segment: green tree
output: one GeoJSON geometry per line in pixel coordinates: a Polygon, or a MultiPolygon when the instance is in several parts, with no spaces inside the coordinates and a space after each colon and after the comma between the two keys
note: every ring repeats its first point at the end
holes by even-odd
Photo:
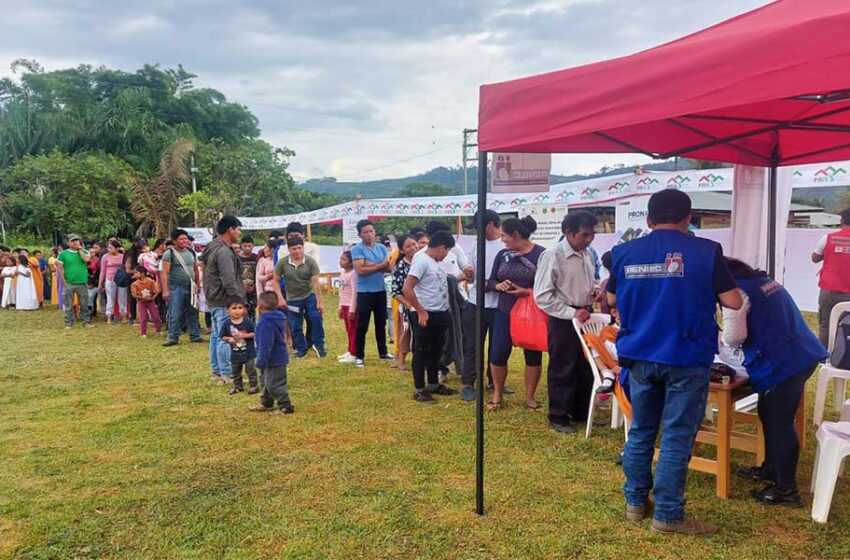
{"type": "Polygon", "coordinates": [[[457,194],[456,190],[446,186],[428,182],[414,182],[403,187],[399,193],[398,197],[421,197],[444,196],[457,194]]]}
{"type": "Polygon", "coordinates": [[[67,234],[71,232],[102,237],[124,230],[129,222],[127,194],[136,182],[135,172],[127,163],[113,156],[88,154],[70,155],[55,151],[42,156],[25,156],[0,176],[5,201],[5,210],[19,231],[45,239],[55,233],[67,234]]]}

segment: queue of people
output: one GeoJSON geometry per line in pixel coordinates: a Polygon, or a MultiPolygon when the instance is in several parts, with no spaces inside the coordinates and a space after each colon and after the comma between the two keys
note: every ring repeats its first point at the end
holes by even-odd
{"type": "MultiPolygon", "coordinates": [[[[712,364],[721,344],[738,349],[759,398],[758,410],[766,438],[766,463],[738,474],[767,484],[751,495],[764,503],[800,506],[795,476],[799,450],[792,422],[806,382],[826,355],[824,333],[817,341],[787,291],[763,272],[724,256],[720,244],[689,233],[691,202],[687,195],[671,188],[652,195],[648,205],[649,234],[620,245],[599,258],[592,249],[598,218],[585,211],[570,212],[562,221],[563,240],[548,250],[532,241],[537,225],[532,217],[502,219],[495,211],[485,211],[484,332],[476,333],[475,253],[468,257],[442,222],[434,221],[398,237],[395,251],[369,219],[356,223],[361,242],[342,253],[338,314],[348,338],[339,362],[361,368],[367,364],[367,334],[374,327],[376,359],[407,372],[406,356],[410,353],[414,401],[427,405],[457,393],[464,402],[474,400],[476,346],[487,343],[488,410],[495,413],[506,403],[509,358],[516,343],[517,309],[537,308],[544,319],[543,340],[523,348],[526,409],[544,411],[536,397],[545,351],[550,355],[547,374],[548,424],[556,433],[571,434],[586,420],[594,380],[573,321],[586,322],[597,307],[614,318],[591,354],[604,374],[597,392],[627,397],[631,425],[623,459],[626,518],[635,522],[651,516],[653,532],[696,535],[716,532],[715,525],[686,516],[684,492],[688,463],[705,410],[712,364]],[[447,385],[452,366],[460,379],[460,391],[447,385]],[[389,352],[387,321],[396,315],[388,336],[396,343],[396,355],[389,352]],[[660,456],[653,476],[652,463],[660,430],[660,456]],[[720,338],[717,322],[718,303],[723,312],[724,328],[720,338]],[[610,274],[600,282],[601,264],[610,274]]],[[[216,226],[216,237],[198,256],[186,231],[178,229],[152,247],[139,238],[127,249],[115,238],[86,249],[76,234],[43,267],[24,252],[2,258],[3,306],[10,300],[23,309],[38,308],[36,292],[60,292],[67,329],[78,320],[90,328],[100,300],[108,324],[140,320],[140,336],[146,336],[149,316],[158,334],[164,316],[168,331],[163,347],[176,346],[185,332],[191,342],[202,343],[199,313],[203,311],[209,330],[209,360],[212,380],[229,385],[231,395],[245,391],[242,373],[247,374],[248,394],[262,393],[257,411],[294,412],[286,381],[290,346],[299,360],[312,350],[320,358],[326,358],[324,312],[317,246],[304,239],[303,225],[291,223],[285,233],[275,231],[258,251],[236,217],[224,216],[216,226]],[[56,271],[36,285],[34,269],[56,271]]],[[[821,325],[835,303],[850,298],[850,210],[843,211],[841,230],[822,239],[811,259],[825,262],[821,279],[821,325]]]]}

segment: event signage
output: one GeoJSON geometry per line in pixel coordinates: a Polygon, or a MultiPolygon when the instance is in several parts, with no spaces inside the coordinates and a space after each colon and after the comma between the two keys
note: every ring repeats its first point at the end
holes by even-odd
{"type": "Polygon", "coordinates": [[[615,224],[616,230],[615,234],[616,244],[624,243],[648,234],[649,231],[647,223],[649,195],[640,195],[617,201],[615,213],[615,224]]]}
{"type": "MultiPolygon", "coordinates": [[[[653,193],[666,188],[674,188],[687,192],[730,192],[734,181],[732,168],[662,172],[630,173],[553,185],[544,192],[528,192],[494,193],[488,195],[488,207],[500,213],[526,213],[528,205],[545,205],[554,204],[574,206],[617,206],[616,201],[653,193]]],[[[304,224],[329,223],[343,223],[346,217],[354,215],[376,218],[387,217],[426,217],[433,216],[460,217],[473,215],[477,209],[477,194],[456,196],[372,199],[340,204],[330,207],[296,214],[254,218],[240,217],[245,230],[283,229],[292,220],[304,224]]],[[[816,187],[850,185],[850,161],[796,166],[792,175],[792,188],[812,188],[816,187]]],[[[514,156],[527,154],[511,154],[511,171],[514,167],[514,156]]]]}
{"type": "Polygon", "coordinates": [[[561,224],[568,210],[568,205],[564,204],[556,204],[530,204],[522,207],[522,214],[532,216],[537,223],[537,229],[531,238],[532,241],[543,246],[548,247],[554,245],[562,235],[561,224]]]}
{"type": "Polygon", "coordinates": [[[519,193],[544,192],[549,191],[551,166],[551,154],[494,153],[491,166],[491,193],[519,193]]]}

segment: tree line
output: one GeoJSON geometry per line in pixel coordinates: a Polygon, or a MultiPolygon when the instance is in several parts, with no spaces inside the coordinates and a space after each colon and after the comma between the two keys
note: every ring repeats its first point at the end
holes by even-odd
{"type": "Polygon", "coordinates": [[[304,211],[336,203],[337,197],[298,189],[287,170],[294,152],[284,147],[274,147],[260,138],[259,121],[246,106],[230,101],[216,89],[195,87],[193,80],[198,77],[179,66],[175,70],[147,64],[133,72],[84,65],[48,72],[35,61],[20,59],[11,64],[12,76],[0,79],[0,220],[15,233],[43,239],[74,232],[103,237],[113,234],[126,235],[165,236],[175,225],[190,225],[196,212],[202,226],[211,223],[220,212],[241,215],[268,215],[304,211]],[[191,183],[193,163],[199,192],[192,193],[191,183]]]}

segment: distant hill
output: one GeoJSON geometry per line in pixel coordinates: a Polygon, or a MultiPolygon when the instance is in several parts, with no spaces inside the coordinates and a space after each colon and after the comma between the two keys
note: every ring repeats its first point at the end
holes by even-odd
{"type": "MultiPolygon", "coordinates": [[[[419,175],[400,178],[360,182],[342,182],[330,177],[311,179],[299,184],[299,187],[318,193],[328,193],[350,199],[359,194],[364,198],[390,198],[399,196],[400,191],[408,184],[420,182],[432,183],[448,187],[458,194],[463,192],[463,169],[459,167],[438,167],[419,175]]],[[[592,177],[598,177],[630,172],[634,170],[634,166],[616,166],[603,168],[597,173],[589,175],[572,175],[568,176],[554,175],[550,177],[551,184],[574,181],[592,177]]],[[[674,161],[667,161],[643,166],[644,170],[661,171],[669,171],[674,169],[674,161]]],[[[474,192],[477,182],[477,167],[473,167],[468,170],[469,192],[474,192]]],[[[679,169],[689,169],[692,165],[686,160],[679,160],[679,169]]]]}

